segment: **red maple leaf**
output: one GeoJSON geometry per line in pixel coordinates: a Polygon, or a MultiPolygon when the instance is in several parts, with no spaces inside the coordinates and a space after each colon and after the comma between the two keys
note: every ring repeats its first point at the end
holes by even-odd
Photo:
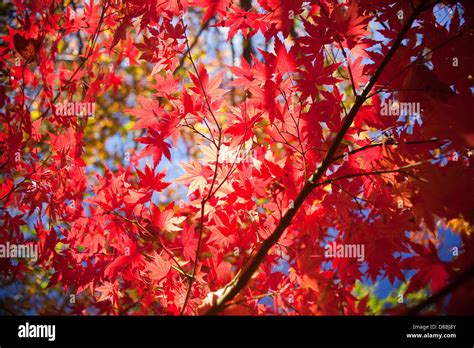
{"type": "Polygon", "coordinates": [[[146,145],[144,149],[140,154],[140,158],[147,156],[152,155],[155,166],[156,166],[160,163],[163,153],[167,159],[171,162],[171,153],[170,151],[171,145],[164,141],[164,139],[161,134],[161,133],[152,129],[148,129],[149,135],[150,136],[140,137],[135,140],[146,145]]]}

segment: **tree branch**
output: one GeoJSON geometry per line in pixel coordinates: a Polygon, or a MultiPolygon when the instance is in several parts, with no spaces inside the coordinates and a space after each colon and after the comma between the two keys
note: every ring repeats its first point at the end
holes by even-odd
{"type": "MultiPolygon", "coordinates": [[[[198,42],[199,39],[203,32],[208,28],[212,18],[209,18],[201,27],[197,34],[192,43],[187,45],[187,47],[186,51],[181,58],[178,67],[175,69],[174,74],[180,70],[182,68],[183,68],[186,57],[189,54],[191,54],[191,51],[198,42]]],[[[184,22],[183,24],[183,29],[184,27],[184,22]]]]}
{"type": "Polygon", "coordinates": [[[260,248],[252,260],[234,283],[227,287],[222,296],[218,298],[214,305],[204,314],[209,315],[213,315],[217,314],[223,309],[225,304],[233,299],[241,290],[245,288],[248,282],[257,270],[269,251],[278,241],[286,229],[291,223],[298,210],[309,195],[317,185],[332,162],[335,154],[346,133],[350,127],[363,103],[381,74],[397,50],[406,34],[408,32],[415,20],[422,11],[426,1],[423,1],[421,5],[415,9],[409,18],[389,51],[377,69],[362,93],[356,99],[340,130],[337,134],[323,161],[316,171],[304,185],[302,190],[295,199],[293,205],[285,214],[271,235],[262,244],[260,248]]]}
{"type": "Polygon", "coordinates": [[[443,298],[447,295],[455,290],[459,287],[465,282],[470,279],[474,276],[474,265],[470,265],[472,266],[466,271],[459,276],[452,282],[447,285],[431,296],[413,307],[409,308],[404,315],[413,315],[417,314],[427,307],[437,302],[443,298]]]}
{"type": "MultiPolygon", "coordinates": [[[[187,52],[193,68],[199,82],[206,103],[209,111],[217,127],[218,135],[217,143],[213,142],[216,147],[216,162],[209,192],[206,197],[202,198],[201,203],[199,228],[198,241],[195,254],[195,259],[192,271],[183,305],[180,312],[180,316],[184,314],[191,296],[192,287],[194,283],[200,254],[204,228],[205,205],[213,197],[213,190],[216,183],[219,167],[219,159],[222,142],[222,129],[218,122],[217,118],[213,112],[210,102],[197,67],[191,55],[191,48],[185,31],[184,33],[185,41],[188,49],[187,52]]],[[[212,132],[209,127],[208,127],[212,137],[214,139],[212,132]]],[[[183,27],[184,29],[184,21],[181,19],[183,27]]]]}

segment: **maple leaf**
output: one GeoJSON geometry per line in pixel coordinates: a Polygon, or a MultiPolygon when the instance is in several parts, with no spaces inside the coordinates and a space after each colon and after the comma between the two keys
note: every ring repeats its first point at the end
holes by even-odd
{"type": "Polygon", "coordinates": [[[302,93],[302,98],[306,98],[309,96],[313,96],[314,94],[319,92],[319,86],[327,85],[331,85],[335,82],[340,81],[336,78],[332,78],[328,75],[326,71],[336,69],[339,65],[331,65],[327,67],[324,67],[324,58],[321,52],[315,58],[314,64],[306,64],[304,71],[301,71],[301,77],[297,78],[300,84],[300,89],[302,93]]]}
{"type": "Polygon", "coordinates": [[[235,237],[235,228],[232,221],[233,217],[229,217],[228,215],[224,214],[217,214],[213,216],[216,226],[208,227],[212,232],[211,241],[216,242],[223,246],[227,247],[234,241],[235,237]]]}
{"type": "Polygon", "coordinates": [[[418,255],[403,260],[401,268],[409,267],[418,269],[417,273],[410,279],[410,283],[407,289],[407,292],[412,292],[419,288],[419,287],[430,283],[432,292],[435,293],[443,287],[449,278],[449,273],[447,264],[439,259],[437,251],[434,245],[430,244],[428,248],[415,243],[409,243],[418,255]]]}
{"type": "Polygon", "coordinates": [[[194,236],[194,229],[193,225],[183,229],[182,232],[181,237],[181,241],[183,249],[183,255],[186,260],[194,260],[197,248],[198,242],[196,238],[194,236]]]}
{"type": "Polygon", "coordinates": [[[223,17],[229,4],[230,4],[232,0],[193,0],[189,3],[192,5],[202,7],[207,9],[203,17],[202,22],[203,23],[207,22],[208,20],[216,15],[216,13],[223,17]]]}
{"type": "Polygon", "coordinates": [[[152,213],[154,227],[166,232],[176,232],[181,230],[182,228],[178,226],[180,224],[187,218],[184,216],[179,217],[175,216],[173,210],[172,211],[173,206],[169,206],[163,211],[160,210],[158,206],[154,205],[153,204],[152,213]]]}
{"type": "Polygon", "coordinates": [[[40,37],[36,39],[30,38],[25,38],[17,32],[13,37],[14,46],[18,53],[24,58],[27,63],[29,63],[35,59],[39,61],[39,57],[37,54],[41,47],[42,46],[44,37],[40,37]]]}
{"type": "Polygon", "coordinates": [[[255,72],[255,69],[251,68],[248,62],[243,58],[241,58],[241,67],[233,66],[226,66],[232,73],[239,78],[233,80],[230,84],[232,86],[249,88],[252,86],[252,81],[256,81],[253,84],[258,84],[259,81],[255,80],[254,76],[255,72]]]}
{"type": "Polygon", "coordinates": [[[334,22],[331,23],[337,28],[338,32],[342,34],[345,39],[347,43],[348,48],[353,48],[359,41],[363,37],[369,34],[366,28],[368,22],[369,16],[362,16],[358,14],[359,10],[358,6],[356,2],[351,2],[350,6],[344,11],[341,7],[335,6],[333,14],[334,22]]]}
{"type": "Polygon", "coordinates": [[[150,199],[152,194],[148,192],[139,191],[131,189],[132,190],[128,190],[127,194],[124,198],[124,202],[131,205],[135,205],[142,204],[146,202],[150,199]]]}
{"type": "Polygon", "coordinates": [[[228,15],[218,24],[230,28],[227,37],[227,41],[231,40],[237,32],[241,31],[244,37],[247,39],[257,34],[259,31],[263,34],[265,34],[271,25],[265,18],[265,14],[254,12],[249,12],[241,8],[241,7],[234,3],[228,12],[228,15]]]}
{"type": "Polygon", "coordinates": [[[130,238],[123,233],[121,236],[121,241],[110,245],[116,249],[119,256],[114,259],[110,264],[108,264],[104,272],[105,275],[111,280],[116,278],[118,272],[126,266],[132,273],[142,268],[144,261],[143,255],[139,252],[137,244],[130,238]]]}
{"type": "Polygon", "coordinates": [[[152,256],[153,262],[147,262],[144,273],[146,273],[149,278],[156,281],[159,283],[164,280],[167,276],[171,269],[171,265],[169,261],[166,260],[154,251],[154,255],[152,256]]]}
{"type": "Polygon", "coordinates": [[[231,125],[226,131],[237,138],[233,141],[236,143],[246,142],[254,136],[253,128],[262,118],[263,112],[258,110],[253,106],[245,107],[247,106],[242,106],[239,108],[232,108],[232,114],[234,117],[234,121],[231,125]]]}
{"type": "Polygon", "coordinates": [[[160,132],[156,131],[152,129],[147,130],[151,136],[141,137],[135,139],[139,142],[147,145],[140,155],[140,158],[150,155],[154,156],[152,157],[156,167],[160,163],[163,153],[167,159],[171,162],[171,153],[170,151],[171,145],[165,142],[160,132]]]}
{"type": "Polygon", "coordinates": [[[288,52],[285,46],[282,41],[277,40],[275,44],[276,60],[276,70],[282,74],[294,72],[296,71],[296,63],[294,58],[294,54],[290,54],[293,52],[288,52]]]}
{"type": "Polygon", "coordinates": [[[99,299],[96,301],[105,301],[110,300],[113,304],[117,304],[120,297],[124,297],[123,296],[119,290],[117,282],[113,283],[106,281],[100,286],[95,288],[95,290],[101,293],[99,299]]]}
{"type": "Polygon", "coordinates": [[[8,179],[3,183],[1,184],[0,195],[0,199],[2,199],[6,197],[12,190],[13,186],[13,181],[9,179],[8,179]]]}
{"type": "Polygon", "coordinates": [[[168,187],[171,184],[163,181],[166,176],[166,171],[162,172],[157,172],[155,175],[155,171],[147,162],[144,171],[137,170],[138,177],[140,178],[140,182],[145,188],[149,188],[159,192],[168,187]]]}
{"type": "Polygon", "coordinates": [[[156,83],[151,86],[157,91],[155,94],[156,96],[170,98],[178,89],[179,79],[172,76],[173,75],[168,75],[164,77],[160,75],[155,75],[156,83]]]}
{"type": "Polygon", "coordinates": [[[364,74],[364,65],[362,64],[363,58],[359,56],[356,60],[352,62],[349,56],[348,63],[350,67],[353,80],[353,83],[356,90],[360,88],[360,84],[365,84],[368,82],[368,78],[366,74],[364,74]]]}
{"type": "Polygon", "coordinates": [[[270,21],[272,23],[276,30],[281,30],[286,38],[293,24],[294,18],[301,12],[303,0],[288,1],[280,0],[258,0],[258,3],[266,10],[271,14],[270,21]]]}
{"type": "Polygon", "coordinates": [[[150,100],[142,96],[138,96],[138,102],[141,106],[134,108],[124,110],[139,118],[135,124],[132,129],[151,128],[158,128],[161,123],[161,118],[164,114],[163,110],[160,106],[158,101],[154,100],[150,100]]]}
{"type": "Polygon", "coordinates": [[[219,73],[213,78],[209,81],[209,76],[205,67],[202,63],[200,63],[197,70],[197,75],[190,71],[189,70],[189,75],[194,84],[195,87],[192,87],[191,90],[205,98],[218,98],[227,92],[226,91],[218,88],[221,84],[223,79],[224,72],[219,73]]]}
{"type": "Polygon", "coordinates": [[[198,161],[195,160],[190,163],[181,163],[186,173],[174,181],[185,184],[189,184],[188,191],[187,195],[189,196],[197,190],[202,194],[207,185],[207,179],[211,173],[210,168],[204,166],[198,161]]]}

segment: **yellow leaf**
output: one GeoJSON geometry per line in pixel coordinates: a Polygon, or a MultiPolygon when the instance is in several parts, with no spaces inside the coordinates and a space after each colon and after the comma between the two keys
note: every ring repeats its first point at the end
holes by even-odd
{"type": "Polygon", "coordinates": [[[455,218],[448,221],[447,226],[452,230],[456,232],[461,235],[464,234],[468,236],[470,236],[472,232],[472,226],[466,221],[462,218],[455,218]]]}

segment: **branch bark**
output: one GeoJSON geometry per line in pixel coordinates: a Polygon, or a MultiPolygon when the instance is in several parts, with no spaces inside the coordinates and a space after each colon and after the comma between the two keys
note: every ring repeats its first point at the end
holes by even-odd
{"type": "Polygon", "coordinates": [[[348,115],[347,115],[341,128],[334,139],[327,153],[325,158],[318,168],[305,183],[302,190],[294,201],[293,205],[285,214],[271,235],[264,241],[256,254],[239,276],[226,286],[223,295],[218,298],[215,303],[205,314],[208,315],[215,315],[222,311],[226,303],[230,301],[245,288],[247,284],[259,267],[270,250],[278,241],[286,229],[291,223],[297,212],[311,192],[317,187],[319,182],[330,165],[338,148],[364,102],[381,74],[397,50],[405,36],[418,16],[425,9],[426,1],[423,1],[412,13],[405,24],[394,43],[363,91],[357,98],[348,115]]]}
{"type": "MultiPolygon", "coordinates": [[[[242,48],[243,52],[242,55],[246,61],[250,64],[251,64],[252,60],[252,40],[251,38],[245,39],[245,37],[242,41],[242,48]]],[[[252,7],[252,1],[250,0],[240,0],[240,7],[244,9],[245,11],[249,11],[252,7]]]]}
{"type": "MultiPolygon", "coordinates": [[[[195,254],[195,259],[192,271],[183,305],[179,315],[184,315],[191,295],[192,287],[196,278],[196,273],[199,260],[199,256],[201,248],[204,226],[205,205],[213,197],[213,189],[216,183],[219,167],[219,159],[222,142],[222,129],[218,122],[217,118],[212,110],[211,103],[207,94],[197,67],[191,55],[191,48],[185,31],[184,35],[187,48],[188,48],[187,53],[191,62],[192,66],[197,77],[209,111],[217,127],[218,133],[218,137],[217,142],[213,142],[216,147],[216,162],[209,192],[206,197],[202,199],[201,204],[199,228],[198,241],[195,254]]],[[[214,139],[211,129],[209,128],[212,138],[214,139]]],[[[181,19],[184,28],[184,21],[181,19]]]]}
{"type": "Polygon", "coordinates": [[[467,281],[474,277],[474,264],[469,269],[457,277],[454,281],[450,283],[428,298],[413,307],[409,308],[404,315],[415,315],[419,313],[424,309],[429,306],[436,303],[447,295],[451,293],[467,281]]]}

